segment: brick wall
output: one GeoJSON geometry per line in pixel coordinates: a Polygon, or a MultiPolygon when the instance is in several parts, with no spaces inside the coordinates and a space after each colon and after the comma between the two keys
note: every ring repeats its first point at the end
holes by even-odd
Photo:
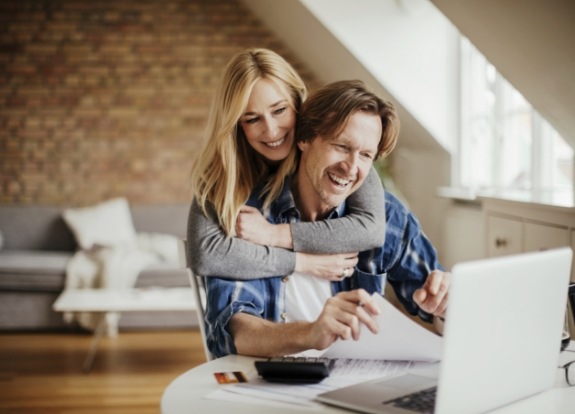
{"type": "Polygon", "coordinates": [[[217,0],[114,0],[96,2],[87,0],[45,0],[11,1],[0,0],[0,204],[26,204],[68,206],[86,205],[117,196],[125,196],[134,204],[157,204],[190,201],[189,175],[192,155],[198,149],[211,98],[222,69],[231,56],[248,47],[266,47],[275,50],[292,63],[310,85],[314,84],[313,76],[295,58],[239,1],[217,0]]]}

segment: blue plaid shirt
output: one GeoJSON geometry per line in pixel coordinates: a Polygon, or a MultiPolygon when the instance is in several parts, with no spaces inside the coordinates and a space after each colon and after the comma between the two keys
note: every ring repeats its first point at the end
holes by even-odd
{"type": "MultiPolygon", "coordinates": [[[[377,292],[383,295],[386,282],[390,283],[401,303],[411,315],[418,315],[425,321],[432,321],[432,316],[422,311],[412,299],[413,292],[422,286],[429,273],[433,270],[443,270],[438,261],[436,251],[423,232],[415,216],[391,193],[386,192],[386,239],[383,247],[361,252],[352,277],[331,283],[332,293],[362,288],[371,293],[377,292]]],[[[211,353],[216,357],[237,353],[233,339],[228,330],[228,323],[234,314],[242,312],[277,322],[283,322],[281,316],[285,311],[285,285],[282,281],[283,274],[279,276],[245,281],[232,280],[215,277],[206,277],[207,301],[206,323],[207,341],[211,353]]],[[[287,179],[282,193],[268,209],[262,212],[269,221],[276,224],[300,221],[300,215],[295,205],[290,189],[290,180],[287,179]]],[[[346,214],[346,207],[344,202],[331,213],[328,219],[338,218],[346,214]]],[[[262,210],[262,200],[253,195],[247,204],[262,210]]]]}

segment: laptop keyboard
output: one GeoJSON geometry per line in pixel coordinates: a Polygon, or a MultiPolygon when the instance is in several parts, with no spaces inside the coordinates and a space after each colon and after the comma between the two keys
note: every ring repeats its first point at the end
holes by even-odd
{"type": "Polygon", "coordinates": [[[410,394],[385,402],[385,403],[400,408],[420,413],[427,413],[432,414],[434,411],[437,387],[434,387],[410,394]]]}

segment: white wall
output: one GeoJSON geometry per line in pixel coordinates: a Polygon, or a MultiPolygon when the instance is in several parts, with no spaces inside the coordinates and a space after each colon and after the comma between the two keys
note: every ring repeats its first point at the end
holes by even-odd
{"type": "Polygon", "coordinates": [[[455,141],[453,107],[457,91],[455,79],[455,58],[452,51],[455,40],[456,31],[450,21],[427,0],[404,0],[400,2],[375,0],[301,0],[302,4],[310,10],[314,15],[337,39],[406,110],[410,112],[435,139],[450,152],[454,151],[455,141]]]}

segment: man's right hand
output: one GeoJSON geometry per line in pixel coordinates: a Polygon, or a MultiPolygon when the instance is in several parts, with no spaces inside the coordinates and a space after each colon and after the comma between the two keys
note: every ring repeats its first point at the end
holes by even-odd
{"type": "Polygon", "coordinates": [[[301,273],[308,274],[331,281],[337,281],[342,279],[344,275],[349,277],[353,274],[354,268],[358,261],[357,252],[336,254],[316,254],[302,253],[298,252],[296,255],[296,262],[295,271],[301,273]]]}
{"type": "Polygon", "coordinates": [[[312,322],[301,322],[278,323],[264,319],[259,316],[240,312],[233,315],[229,323],[229,331],[233,338],[238,354],[251,356],[270,357],[294,354],[311,349],[323,350],[339,339],[346,340],[359,338],[361,326],[365,325],[371,332],[377,333],[378,327],[374,318],[380,311],[371,297],[364,289],[357,290],[341,292],[327,300],[318,318],[312,322]],[[258,340],[254,341],[255,336],[258,340]]]}
{"type": "Polygon", "coordinates": [[[311,324],[307,341],[310,348],[321,350],[325,349],[338,339],[347,340],[349,339],[358,340],[360,336],[361,325],[365,325],[371,332],[378,333],[378,327],[374,317],[381,312],[370,295],[364,289],[357,289],[357,290],[341,292],[327,300],[321,313],[317,320],[311,324]]]}

